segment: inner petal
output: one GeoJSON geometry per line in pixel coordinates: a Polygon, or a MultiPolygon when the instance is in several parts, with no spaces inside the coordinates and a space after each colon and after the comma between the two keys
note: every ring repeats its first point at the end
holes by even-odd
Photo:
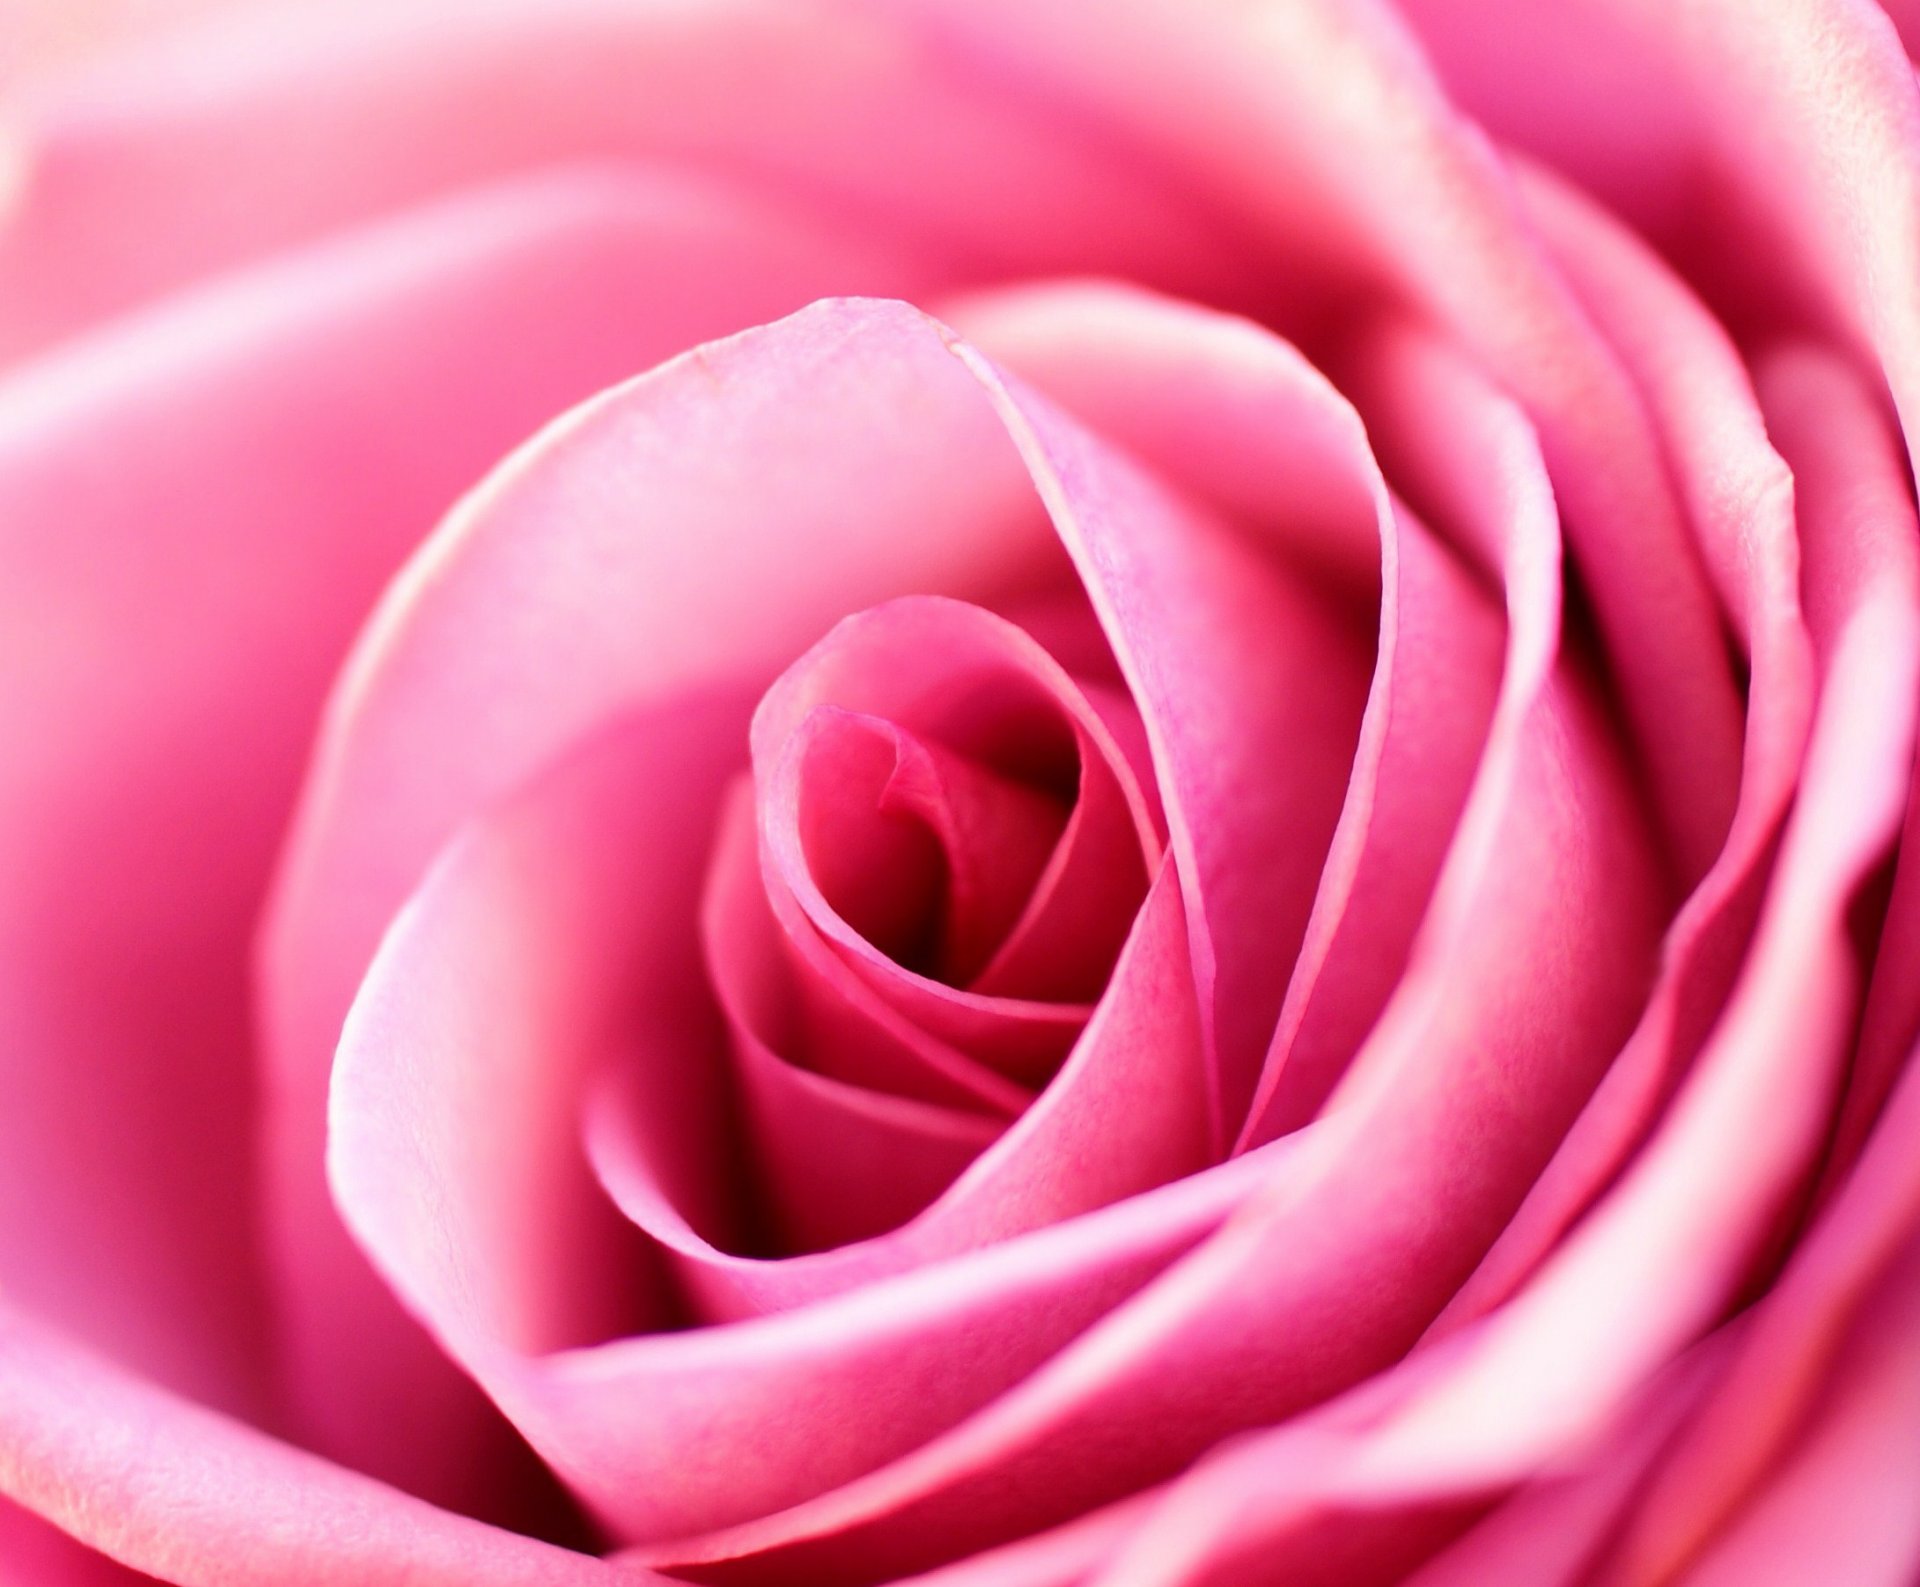
{"type": "Polygon", "coordinates": [[[904,968],[956,987],[970,984],[993,958],[1027,908],[1068,824],[1068,811],[1053,793],[1009,778],[974,759],[869,714],[820,706],[805,719],[794,750],[800,757],[800,833],[805,860],[826,903],[863,937],[904,968]]]}
{"type": "MultiPolygon", "coordinates": [[[[775,683],[757,709],[751,735],[766,896],[796,955],[838,984],[855,980],[912,1029],[1030,1089],[1044,1085],[1074,1043],[1105,983],[1162,852],[1157,813],[1122,743],[1140,720],[1124,689],[1080,682],[1019,626],[976,605],[927,596],[888,602],[842,621],[775,683]]],[[[792,1054],[809,1067],[831,1068],[831,1054],[792,1054]]]]}

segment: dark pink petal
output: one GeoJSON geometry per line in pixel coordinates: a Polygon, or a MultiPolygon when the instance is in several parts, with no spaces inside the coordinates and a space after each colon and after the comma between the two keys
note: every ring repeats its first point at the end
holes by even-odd
{"type": "Polygon", "coordinates": [[[1914,0],[1880,0],[1881,5],[1898,32],[1910,56],[1914,53],[1915,45],[1920,42],[1920,5],[1914,0]]]}
{"type": "Polygon", "coordinates": [[[722,834],[714,856],[700,922],[706,946],[706,971],[737,1039],[833,1085],[1003,1120],[1013,1117],[1030,1103],[1034,1091],[916,1025],[891,1005],[813,927],[789,897],[782,900],[789,916],[783,924],[770,900],[760,856],[759,824],[749,776],[743,774],[744,793],[723,819],[722,834]]]}
{"type": "Polygon", "coordinates": [[[791,812],[804,866],[829,911],[890,958],[962,987],[977,979],[1021,915],[1066,827],[1067,809],[1061,799],[884,718],[830,706],[812,709],[791,740],[776,780],[792,787],[791,812]]]}
{"type": "Polygon", "coordinates": [[[78,1541],[32,1513],[0,1498],[0,1552],[19,1587],[138,1587],[152,1579],[135,1573],[78,1541]]]}
{"type": "MultiPolygon", "coordinates": [[[[786,1262],[741,1262],[683,1236],[673,1246],[688,1259],[692,1286],[725,1317],[791,1306],[1052,1224],[1196,1171],[1207,1163],[1204,1115],[1196,1089],[1201,1063],[1177,888],[1163,871],[1114,973],[1113,982],[1061,1072],[1036,1102],[913,1220],[857,1247],[786,1262]]],[[[631,1189],[655,1178],[644,1167],[648,1144],[635,1124],[601,1116],[592,1137],[595,1160],[617,1199],[654,1218],[658,1213],[635,1200],[631,1189]]],[[[819,1155],[859,1152],[859,1137],[843,1132],[814,1148],[819,1155]]],[[[823,1188],[790,1174],[769,1188],[804,1197],[823,1188]]],[[[630,1097],[622,1114],[630,1122],[645,1102],[643,1093],[630,1097]]],[[[876,1185],[867,1190],[868,1199],[902,1192],[876,1185]]]]}
{"type": "Polygon", "coordinates": [[[754,1188],[757,1208],[745,1234],[752,1245],[707,1228],[704,1238],[679,1228],[670,1208],[654,1204],[656,1178],[647,1161],[657,1149],[659,1127],[644,1075],[626,1073],[609,1079],[623,1094],[589,1101],[588,1143],[602,1181],[619,1205],[671,1249],[693,1256],[685,1281],[717,1321],[733,1313],[700,1271],[699,1257],[715,1254],[709,1239],[740,1255],[775,1255],[829,1248],[880,1234],[919,1213],[1005,1128],[1007,1113],[942,1104],[836,1079],[790,1060],[797,1034],[792,979],[807,972],[786,960],[764,892],[753,788],[744,773],[727,803],[709,868],[703,917],[704,971],[727,1017],[743,1124],[737,1177],[754,1188]]]}
{"type": "Polygon", "coordinates": [[[989,1549],[899,1583],[901,1587],[1080,1587],[1131,1533],[1147,1509],[1144,1498],[1111,1506],[1052,1530],[999,1548],[989,1549]]]}

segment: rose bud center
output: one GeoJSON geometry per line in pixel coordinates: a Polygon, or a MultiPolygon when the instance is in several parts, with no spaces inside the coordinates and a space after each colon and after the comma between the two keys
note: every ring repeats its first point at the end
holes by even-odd
{"type": "Polygon", "coordinates": [[[725,1017],[748,1151],[765,1176],[762,1248],[770,1253],[819,1248],[871,1236],[914,1216],[1024,1113],[1080,1042],[1135,921],[1161,853],[1157,811],[1120,738],[1140,733],[1125,693],[1098,679],[1083,685],[1021,628],[979,607],[916,597],[849,618],[788,669],[763,699],[752,726],[753,776],[740,781],[722,816],[702,917],[707,972],[725,1017]]]}

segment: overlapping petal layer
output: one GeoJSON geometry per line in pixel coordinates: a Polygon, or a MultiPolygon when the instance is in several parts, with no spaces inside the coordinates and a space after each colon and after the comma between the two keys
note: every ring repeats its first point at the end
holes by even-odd
{"type": "Polygon", "coordinates": [[[21,190],[0,237],[0,725],[0,1074],[0,1543],[37,1581],[654,1580],[1196,1585],[1237,1582],[1787,1583],[1812,1559],[1865,1583],[1913,1573],[1915,1094],[1920,566],[1909,462],[1920,362],[1913,251],[1920,108],[1895,26],[1867,3],[1580,0],[1510,18],[1475,0],[1065,4],[414,4],[322,26],[238,18],[16,106],[21,190]],[[379,1478],[615,1559],[534,1542],[388,1489],[379,1478]],[[262,1156],[265,1210],[233,1197],[262,1156]]]}

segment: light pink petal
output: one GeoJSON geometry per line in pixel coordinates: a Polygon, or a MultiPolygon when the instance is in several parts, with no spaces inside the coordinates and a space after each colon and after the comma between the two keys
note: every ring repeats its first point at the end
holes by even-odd
{"type": "Polygon", "coordinates": [[[1065,268],[1122,269],[1203,291],[1243,284],[1256,268],[1233,233],[1118,149],[908,36],[884,13],[792,0],[724,0],[697,6],[593,0],[404,0],[388,6],[304,7],[288,15],[248,7],[42,90],[10,114],[10,155],[28,199],[0,232],[0,349],[10,356],[223,268],[461,187],[576,159],[678,160],[796,198],[845,233],[931,241],[960,277],[1065,268]]]}
{"type": "Polygon", "coordinates": [[[1344,796],[1372,661],[1363,627],[1327,600],[1307,576],[1122,459],[996,374],[980,355],[962,346],[955,351],[976,371],[1021,447],[1128,679],[1152,747],[1186,900],[1203,1027],[1211,1058],[1209,1087],[1216,1132],[1231,1138],[1251,1096],[1344,796]]]}
{"type": "Polygon", "coordinates": [[[1614,1581],[1632,1581],[1669,1575],[1694,1554],[1769,1480],[1798,1436],[1817,1420],[1822,1395],[1852,1370],[1852,1333],[1864,1308],[1910,1244],[1920,1216],[1920,1069],[1910,1069],[1856,1169],[1793,1254],[1781,1279],[1754,1308],[1740,1348],[1710,1400],[1665,1462],[1660,1481],[1622,1531],[1611,1562],[1614,1581]]]}
{"type": "MultiPolygon", "coordinates": [[[[841,1303],[742,1326],[631,1338],[555,1356],[552,1348],[677,1321],[659,1263],[599,1198],[580,1149],[580,1093],[595,1068],[619,1067],[633,1083],[627,1116],[648,1126],[646,1164],[661,1202],[710,1227],[727,1212],[723,1066],[695,966],[690,916],[701,884],[703,821],[744,737],[740,710],[699,706],[649,713],[595,741],[459,840],[394,926],[355,1004],[335,1070],[331,1167],[334,1186],[353,1228],[416,1311],[607,1516],[638,1533],[760,1507],[820,1484],[996,1389],[1208,1228],[1259,1168],[1180,1181],[1157,1205],[1125,1204],[1094,1225],[1060,1226],[885,1285],[867,1281],[841,1303]],[[876,1397],[901,1408],[886,1418],[871,1414],[876,1397]]],[[[1177,890],[1161,889],[1174,905],[1160,936],[1184,967],[1177,890]]],[[[911,1251],[850,1276],[871,1281],[913,1263],[911,1251]]],[[[1191,1138],[1199,1137],[1198,1087],[1187,1076],[1191,1138]]],[[[1096,1111],[1087,1121],[1096,1141],[1117,1133],[1096,1111]]],[[[1138,1174],[1140,1153],[1121,1152],[1119,1167],[1138,1174]]]]}
{"type": "MultiPolygon", "coordinates": [[[[1012,400],[981,387],[987,371],[955,357],[949,333],[902,305],[839,301],[693,354],[591,404],[534,444],[459,512],[378,618],[335,707],[286,880],[268,962],[282,1056],[309,1077],[380,929],[461,813],[489,804],[599,722],[729,680],[765,680],[836,616],[914,588],[1013,593],[1060,577],[1062,559],[1004,427],[1012,400]],[[749,478],[729,462],[746,451],[761,463],[749,478]]],[[[1003,1389],[1214,1224],[1262,1165],[1260,1156],[834,1301],[735,1327],[635,1339],[534,1365],[503,1356],[488,1367],[494,1391],[569,1478],[584,1485],[636,1537],[690,1530],[779,1508],[897,1455],[1003,1389]],[[863,1414],[878,1395],[899,1414],[863,1414]]],[[[1095,482],[1117,469],[1087,446],[1078,461],[1095,482]]],[[[1156,1018],[1178,1006],[1155,994],[1156,1018]]]]}
{"type": "Polygon", "coordinates": [[[1478,756],[1498,672],[1498,624],[1491,605],[1414,521],[1390,503],[1355,413],[1289,346],[1249,323],[1119,286],[1075,285],[1010,290],[965,300],[953,310],[986,350],[1197,495],[1212,500],[1263,541],[1328,581],[1321,598],[1339,605],[1382,589],[1378,659],[1343,806],[1242,1139],[1259,1139],[1309,1114],[1329,1089],[1397,980],[1478,756]]]}
{"type": "Polygon", "coordinates": [[[8,747],[1,776],[0,1028],[8,1103],[0,1118],[0,1271],[17,1301],[167,1383],[226,1407],[261,1411],[262,1348],[253,1327],[259,1284],[249,1183],[255,1126],[246,986],[250,938],[323,693],[353,630],[393,567],[469,479],[541,417],[685,339],[799,301],[860,262],[757,201],[685,177],[571,171],[464,199],[236,279],[15,373],[0,389],[0,714],[8,747]]]}
{"type": "Polygon", "coordinates": [[[340,1324],[378,1297],[359,1257],[339,1236],[317,1170],[328,1063],[348,1004],[380,933],[452,827],[611,717],[702,688],[761,683],[843,612],[917,587],[974,591],[1039,579],[1060,560],[1012,448],[932,329],[891,336],[906,310],[852,303],[815,309],[792,322],[768,357],[759,334],[713,345],[604,395],[549,430],[462,504],[388,593],[337,689],[279,879],[261,955],[281,1263],[289,1289],[285,1323],[305,1406],[359,1463],[410,1458],[405,1432],[391,1411],[423,1371],[368,1326],[340,1324]],[[904,402],[919,404],[926,421],[903,432],[897,419],[904,402]],[[865,481],[851,511],[842,480],[865,481]]]}
{"type": "MultiPolygon", "coordinates": [[[[109,1559],[181,1587],[599,1587],[659,1580],[631,1568],[554,1547],[434,1507],[109,1366],[7,1308],[0,1316],[0,1496],[42,1515],[109,1559]]],[[[116,1578],[105,1570],[51,1581],[91,1584],[116,1578]]]]}
{"type": "Polygon", "coordinates": [[[1920,682],[1920,603],[1914,592],[1912,508],[1883,423],[1845,369],[1823,355],[1800,352],[1770,358],[1759,382],[1774,435],[1798,479],[1809,618],[1825,678],[1812,744],[1756,942],[1729,1005],[1660,1129],[1621,1181],[1519,1295],[1454,1342],[1446,1374],[1362,1452],[1351,1478],[1355,1491],[1412,1497],[1510,1481],[1594,1435],[1643,1381],[1726,1306],[1821,1151],[1862,988],[1848,917],[1855,888],[1881,859],[1899,824],[1913,748],[1915,691],[1920,682]]]}
{"type": "Polygon", "coordinates": [[[1910,1239],[1907,1251],[1840,1348],[1838,1364],[1811,1426],[1771,1481],[1695,1564],[1677,1579],[1687,1587],[1794,1587],[1811,1579],[1842,1581],[1862,1587],[1906,1587],[1920,1568],[1920,1508],[1912,1502],[1920,1483],[1920,1367],[1920,1240],[1910,1239]]]}
{"type": "MultiPolygon", "coordinates": [[[[1626,1557],[1641,1566],[1685,1556],[1755,1482],[1793,1432],[1833,1361],[1838,1336],[1856,1305],[1920,1217],[1920,1180],[1914,1143],[1920,1124],[1920,1084],[1912,1064],[1849,1172],[1836,1175],[1833,1201],[1796,1253],[1785,1275],[1759,1307],[1751,1346],[1680,1452],[1666,1493],[1649,1505],[1626,1557]]],[[[1897,600],[1903,563],[1911,602],[1914,552],[1903,540],[1912,525],[1911,507],[1888,513],[1888,487],[1898,482],[1890,438],[1849,378],[1821,359],[1776,359],[1764,384],[1776,429],[1812,500],[1838,528],[1815,567],[1832,574],[1835,558],[1880,564],[1885,593],[1897,600]]],[[[1824,602],[1810,608],[1825,617],[1824,602]]]]}
{"type": "Polygon", "coordinates": [[[1700,1399],[1732,1342],[1723,1336],[1686,1355],[1632,1406],[1633,1418],[1573,1471],[1548,1474],[1539,1484],[1500,1504],[1496,1490],[1468,1488],[1405,1505],[1381,1504],[1347,1484],[1357,1453],[1419,1386],[1436,1381],[1445,1364],[1424,1353],[1306,1415],[1221,1447],[1155,1496],[1151,1511],[1095,1580],[1099,1587],[1211,1587],[1259,1572],[1331,1587],[1351,1581],[1406,1581],[1419,1587],[1574,1587],[1642,1489],[1650,1466],[1700,1399]]]}
{"type": "Polygon", "coordinates": [[[932,33],[1003,61],[1019,59],[1023,77],[1054,87],[1229,203],[1284,253],[1280,290],[1307,324],[1326,293],[1373,289],[1438,321],[1523,403],[1539,430],[1576,563],[1582,573],[1673,856],[1686,880],[1698,878],[1720,846],[1735,802],[1741,710],[1718,612],[1671,489],[1656,439],[1628,380],[1555,271],[1516,203],[1507,175],[1484,142],[1446,103],[1412,42],[1381,8],[1321,0],[1278,6],[1138,0],[1097,8],[1022,0],[918,0],[912,8],[932,33]]]}
{"type": "MultiPolygon", "coordinates": [[[[0,1314],[0,1496],[37,1512],[110,1559],[184,1587],[488,1587],[602,1587],[660,1579],[449,1513],[127,1374],[8,1309],[0,1314]]],[[[81,1583],[114,1578],[103,1573],[70,1578],[81,1583]]]]}
{"type": "Polygon", "coordinates": [[[1650,236],[1729,314],[1758,325],[1814,324],[1859,335],[1883,363],[1910,434],[1920,396],[1920,313],[1905,285],[1920,271],[1920,96],[1897,30],[1872,0],[1789,0],[1758,13],[1738,0],[1716,0],[1678,10],[1654,0],[1579,0],[1556,10],[1553,27],[1510,28],[1490,21],[1505,11],[1479,0],[1410,0],[1406,7],[1468,108],[1497,134],[1539,152],[1650,236]],[[1640,129],[1628,143],[1619,138],[1623,121],[1640,129]]]}
{"type": "Polygon", "coordinates": [[[1479,1314],[1517,1287],[1607,1184],[1653,1123],[1722,1008],[1753,926],[1778,833],[1794,791],[1812,708],[1812,655],[1800,610],[1792,480],[1767,436],[1746,369],[1733,345],[1692,296],[1640,245],[1569,189],[1531,171],[1525,185],[1543,231],[1591,313],[1641,384],[1670,451],[1699,542],[1750,662],[1749,713],[1739,803],[1722,852],[1678,915],[1667,937],[1662,975],[1631,1040],[1485,1263],[1449,1306],[1442,1331],[1479,1314]]]}
{"type": "MultiPolygon", "coordinates": [[[[904,1458],[780,1516],[649,1553],[662,1563],[814,1574],[909,1568],[1055,1521],[1173,1470],[1225,1433],[1280,1417],[1378,1369],[1411,1344],[1508,1215],[1623,1036],[1648,978],[1666,888],[1652,840],[1608,724],[1581,679],[1553,661],[1557,616],[1552,562],[1538,563],[1517,558],[1515,585],[1528,591],[1486,754],[1408,976],[1326,1114],[1262,1175],[1261,1192],[1224,1229],[978,1414],[904,1458]],[[1460,1152],[1461,1139],[1500,1144],[1499,1151],[1460,1152]]],[[[1515,547],[1552,535],[1552,522],[1536,517],[1512,529],[1515,547]]]]}
{"type": "MultiPolygon", "coordinates": [[[[1548,1475],[1508,1499],[1458,1541],[1406,1578],[1405,1587],[1581,1587],[1594,1561],[1622,1529],[1623,1521],[1643,1492],[1648,1472],[1685,1416],[1695,1410],[1711,1359],[1683,1362],[1684,1383],[1634,1409],[1635,1415],[1605,1449],[1594,1452],[1575,1472],[1548,1475]]],[[[1358,1527],[1378,1524],[1382,1511],[1360,1508],[1345,1512],[1358,1527]]],[[[1239,1502],[1273,1504],[1276,1494],[1252,1483],[1239,1502]]],[[[1270,1558],[1276,1553],[1271,1540],[1262,1540],[1259,1557],[1270,1558]]],[[[1724,1353],[1715,1347],[1707,1357],[1724,1353]]]]}
{"type": "Polygon", "coordinates": [[[597,1069],[629,1065],[646,1092],[662,1178],[689,1215],[708,1226],[738,1216],[745,1189],[730,1164],[728,1079],[693,922],[721,792],[740,767],[747,697],[694,696],[624,722],[455,843],[390,930],[355,1002],[333,1065],[326,1146],[329,1181],[348,1225],[443,1341],[465,1361],[485,1342],[538,1353],[676,1321],[652,1255],[599,1191],[580,1151],[580,1093],[597,1069]]]}

